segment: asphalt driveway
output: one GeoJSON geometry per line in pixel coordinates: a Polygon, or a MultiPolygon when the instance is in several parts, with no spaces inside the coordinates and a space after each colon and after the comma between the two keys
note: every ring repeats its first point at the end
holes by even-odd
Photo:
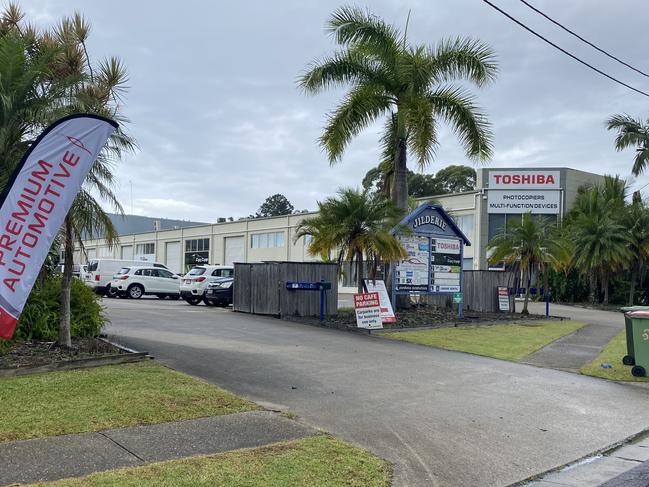
{"type": "Polygon", "coordinates": [[[142,300],[105,300],[111,324],[107,331],[117,340],[136,349],[147,350],[172,367],[207,380],[267,406],[293,411],[309,423],[369,449],[395,464],[395,486],[475,486],[506,485],[576,459],[649,427],[648,391],[637,386],[623,385],[569,373],[420,346],[236,313],[174,301],[142,300]]]}

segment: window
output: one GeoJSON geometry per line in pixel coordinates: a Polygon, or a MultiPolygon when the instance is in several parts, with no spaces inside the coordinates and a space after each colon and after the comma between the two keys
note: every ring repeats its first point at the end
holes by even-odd
{"type": "Polygon", "coordinates": [[[117,273],[117,275],[121,275],[128,274],[130,270],[130,268],[128,267],[123,267],[125,268],[121,268],[117,273]]]}
{"type": "Polygon", "coordinates": [[[313,239],[313,236],[311,235],[305,235],[303,238],[303,245],[306,246],[310,245],[313,239]]]}
{"type": "Polygon", "coordinates": [[[196,239],[186,240],[185,245],[186,243],[186,252],[196,252],[209,251],[209,247],[210,239],[208,238],[202,238],[200,239],[196,239]]]}
{"type": "Polygon", "coordinates": [[[113,257],[113,249],[108,247],[99,247],[98,250],[98,257],[101,258],[109,258],[113,257]]]}
{"type": "Polygon", "coordinates": [[[136,247],[136,255],[148,255],[155,254],[155,243],[144,243],[142,244],[137,244],[136,247]]]}
{"type": "Polygon", "coordinates": [[[285,236],[284,232],[272,232],[270,233],[265,233],[253,234],[251,237],[251,248],[268,248],[285,247],[285,236]]]}
{"type": "Polygon", "coordinates": [[[474,237],[474,214],[467,214],[465,215],[454,215],[453,218],[458,227],[462,231],[469,241],[472,241],[474,237]]]}
{"type": "Polygon", "coordinates": [[[205,273],[206,269],[205,267],[193,267],[195,268],[191,269],[188,275],[193,276],[201,275],[205,273]]]}
{"type": "Polygon", "coordinates": [[[217,269],[213,271],[212,276],[219,277],[230,277],[234,274],[232,269],[217,269]]]}
{"type": "Polygon", "coordinates": [[[171,272],[164,269],[157,269],[158,277],[167,278],[173,278],[173,274],[171,272]]]}

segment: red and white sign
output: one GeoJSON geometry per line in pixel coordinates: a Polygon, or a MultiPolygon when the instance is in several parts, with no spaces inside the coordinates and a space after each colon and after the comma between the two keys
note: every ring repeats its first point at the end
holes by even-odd
{"type": "Polygon", "coordinates": [[[450,239],[434,238],[434,244],[433,253],[456,254],[460,254],[461,245],[459,240],[450,239]]]}
{"type": "Polygon", "coordinates": [[[357,325],[359,328],[372,329],[382,329],[382,325],[379,294],[375,292],[368,293],[354,294],[354,306],[356,314],[357,325]]]}
{"type": "Polygon", "coordinates": [[[508,288],[499,286],[497,289],[497,293],[499,306],[499,310],[502,311],[509,312],[510,310],[509,295],[508,288]]]}
{"type": "Polygon", "coordinates": [[[488,188],[493,189],[560,189],[560,171],[536,169],[538,170],[490,170],[489,175],[488,188]]]}
{"type": "Polygon", "coordinates": [[[10,339],[13,335],[17,322],[52,243],[62,224],[86,176],[108,138],[117,128],[117,122],[97,116],[80,114],[63,118],[46,129],[32,145],[21,161],[0,198],[0,339],[10,339]]]}
{"type": "Polygon", "coordinates": [[[385,283],[383,280],[370,280],[364,280],[366,289],[370,293],[378,293],[379,297],[380,312],[382,323],[396,323],[396,318],[389,297],[385,283]]]}

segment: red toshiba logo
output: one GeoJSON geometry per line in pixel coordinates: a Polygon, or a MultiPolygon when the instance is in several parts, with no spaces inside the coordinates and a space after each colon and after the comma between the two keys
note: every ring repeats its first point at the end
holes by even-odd
{"type": "Polygon", "coordinates": [[[552,174],[547,175],[541,174],[494,174],[493,177],[496,183],[496,184],[513,185],[553,185],[557,182],[552,174]]]}

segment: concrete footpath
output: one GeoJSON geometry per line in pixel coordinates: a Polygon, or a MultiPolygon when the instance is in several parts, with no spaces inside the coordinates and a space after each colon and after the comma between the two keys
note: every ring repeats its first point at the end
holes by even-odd
{"type": "Polygon", "coordinates": [[[68,435],[5,443],[0,443],[0,486],[83,476],[94,472],[129,466],[134,466],[197,455],[218,453],[243,448],[257,447],[281,441],[295,440],[316,434],[317,430],[310,428],[279,414],[267,411],[254,411],[199,419],[109,430],[100,432],[68,435]]]}
{"type": "MultiPolygon", "coordinates": [[[[624,315],[620,312],[607,311],[555,304],[551,304],[550,311],[552,315],[565,317],[587,323],[584,327],[571,334],[557,340],[524,358],[521,362],[526,364],[575,372],[596,358],[609,341],[624,329],[624,315]]],[[[545,303],[529,303],[530,313],[541,314],[545,312],[545,303]]]]}
{"type": "Polygon", "coordinates": [[[590,457],[560,470],[543,476],[537,480],[519,485],[524,485],[528,487],[645,487],[649,486],[649,440],[646,436],[642,439],[622,446],[607,453],[590,457]]]}

